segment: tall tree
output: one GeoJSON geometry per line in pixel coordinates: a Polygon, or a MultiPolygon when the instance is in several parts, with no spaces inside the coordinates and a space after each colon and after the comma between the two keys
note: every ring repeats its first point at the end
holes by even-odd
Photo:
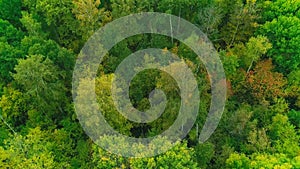
{"type": "Polygon", "coordinates": [[[10,22],[13,25],[17,27],[21,27],[19,26],[21,25],[19,20],[21,17],[21,9],[22,5],[21,0],[8,0],[10,1],[4,0],[0,0],[0,19],[6,20],[10,22]]]}
{"type": "Polygon", "coordinates": [[[276,64],[278,70],[283,73],[287,74],[294,70],[299,69],[300,57],[300,51],[299,47],[300,41],[300,35],[299,31],[300,23],[300,18],[293,16],[287,17],[289,16],[280,16],[270,22],[266,22],[261,28],[260,33],[268,37],[273,46],[268,53],[268,56],[273,59],[276,64]]]}
{"type": "Polygon", "coordinates": [[[273,59],[277,66],[277,70],[278,70],[286,75],[292,71],[299,69],[300,57],[300,53],[298,45],[300,42],[300,34],[298,30],[300,23],[300,11],[299,13],[300,6],[300,2],[296,0],[276,0],[272,1],[266,1],[262,3],[263,12],[261,22],[263,25],[257,32],[268,37],[273,46],[273,48],[268,52],[268,56],[273,59]]]}
{"type": "Polygon", "coordinates": [[[42,23],[43,29],[50,33],[48,37],[54,40],[63,47],[67,47],[72,49],[76,51],[80,50],[82,44],[80,44],[80,40],[78,37],[78,33],[77,29],[79,24],[72,12],[73,4],[72,0],[61,1],[59,0],[39,0],[35,1],[27,0],[23,1],[24,6],[28,8],[29,14],[33,15],[33,17],[42,23]]]}
{"type": "Polygon", "coordinates": [[[221,29],[221,36],[227,47],[231,47],[236,43],[244,42],[244,43],[248,41],[248,39],[252,36],[255,31],[256,27],[258,26],[257,21],[258,16],[256,6],[256,1],[248,1],[247,0],[245,4],[240,0],[235,0],[230,3],[237,2],[233,4],[229,8],[233,10],[226,14],[230,16],[227,22],[223,24],[221,24],[222,28],[221,29]]]}
{"type": "Polygon", "coordinates": [[[107,12],[105,8],[100,8],[101,2],[100,0],[73,0],[74,6],[73,10],[72,11],[75,15],[77,20],[79,20],[80,24],[80,28],[79,28],[82,32],[82,36],[84,40],[87,40],[95,31],[108,22],[112,20],[111,15],[109,11],[108,10],[107,12]]]}
{"type": "Polygon", "coordinates": [[[20,85],[22,90],[24,90],[25,94],[31,97],[33,109],[28,112],[29,118],[33,123],[32,125],[44,125],[42,126],[54,124],[63,117],[65,113],[62,107],[66,103],[65,88],[63,82],[59,80],[61,75],[58,69],[51,60],[40,55],[33,55],[26,59],[19,60],[18,64],[15,68],[16,73],[13,76],[16,82],[20,85]],[[56,115],[61,114],[58,116],[56,115]]]}

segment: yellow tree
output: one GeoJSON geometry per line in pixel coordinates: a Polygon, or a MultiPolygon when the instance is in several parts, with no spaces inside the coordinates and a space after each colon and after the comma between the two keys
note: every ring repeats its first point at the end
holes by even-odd
{"type": "Polygon", "coordinates": [[[101,0],[73,0],[73,2],[74,6],[72,11],[76,18],[80,23],[80,29],[82,33],[83,39],[86,40],[101,26],[106,23],[110,21],[111,21],[110,12],[104,10],[106,9],[102,8],[100,9],[101,0]]]}

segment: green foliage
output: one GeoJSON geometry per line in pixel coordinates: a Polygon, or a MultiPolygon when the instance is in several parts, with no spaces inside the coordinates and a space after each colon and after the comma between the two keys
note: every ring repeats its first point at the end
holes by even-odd
{"type": "Polygon", "coordinates": [[[61,47],[55,42],[52,40],[45,40],[41,37],[37,36],[28,36],[23,39],[21,43],[22,47],[22,50],[26,52],[29,55],[42,55],[43,58],[48,58],[58,67],[60,71],[63,71],[63,79],[67,81],[71,81],[72,72],[75,59],[74,53],[72,51],[65,48],[61,47]]]}
{"type": "Polygon", "coordinates": [[[68,47],[74,50],[79,50],[80,46],[81,46],[79,38],[79,33],[77,29],[79,24],[72,12],[74,4],[73,4],[72,0],[67,0],[63,1],[57,0],[39,0],[35,1],[27,0],[23,1],[24,6],[28,8],[29,13],[39,22],[42,24],[42,29],[46,29],[49,34],[48,38],[50,38],[54,40],[64,47],[68,47]]]}
{"type": "Polygon", "coordinates": [[[266,129],[258,129],[256,128],[249,132],[248,140],[248,144],[246,144],[245,150],[248,152],[263,152],[269,149],[270,147],[270,142],[266,132],[266,129]]]}
{"type": "Polygon", "coordinates": [[[295,127],[288,122],[288,117],[284,115],[277,114],[277,115],[273,117],[272,122],[269,127],[268,127],[270,131],[269,132],[270,137],[272,140],[272,145],[275,149],[276,152],[283,153],[287,154],[290,157],[296,156],[300,152],[299,139],[300,139],[298,134],[294,129],[295,127]]]}
{"type": "MultiPolygon", "coordinates": [[[[300,126],[300,73],[299,69],[300,57],[300,9],[299,0],[184,0],[155,0],[149,1],[123,0],[0,0],[0,168],[125,168],[208,168],[217,169],[222,168],[267,169],[300,168],[299,130],[300,126]],[[107,130],[93,116],[98,105],[109,125],[122,134],[138,138],[156,136],[170,127],[178,116],[181,100],[179,87],[174,78],[165,72],[150,69],[137,74],[130,83],[130,105],[141,111],[148,110],[151,106],[148,95],[155,88],[161,89],[166,94],[167,100],[166,109],[162,115],[151,123],[135,123],[127,119],[118,112],[112,98],[111,87],[117,66],[129,55],[137,51],[149,48],[162,48],[162,55],[168,51],[179,56],[190,69],[198,83],[198,88],[201,98],[198,115],[194,126],[182,142],[178,142],[173,149],[154,157],[144,158],[126,158],[106,151],[95,144],[84,132],[83,127],[93,126],[95,132],[107,130]],[[94,81],[86,75],[82,75],[79,84],[72,84],[72,77],[76,56],[89,37],[102,26],[120,17],[135,13],[152,11],[172,14],[192,22],[206,34],[218,51],[225,70],[228,89],[228,100],[219,126],[207,142],[199,143],[199,135],[207,116],[211,99],[211,88],[208,74],[198,56],[185,44],[173,38],[160,35],[146,34],[132,36],[120,42],[111,49],[104,58],[94,81]],[[78,93],[72,94],[85,101],[73,107],[71,87],[79,88],[78,93]],[[84,109],[85,113],[82,118],[90,118],[86,124],[79,123],[75,111],[84,109]],[[92,105],[89,89],[93,86],[94,82],[97,103],[92,105]]],[[[164,148],[172,144],[163,138],[154,139],[147,148],[139,144],[132,145],[117,137],[108,135],[92,139],[100,144],[111,145],[118,152],[142,148],[141,155],[158,151],[154,145],[159,145],[164,148]]],[[[179,65],[172,63],[172,73],[185,77],[184,73],[179,71],[179,65]]],[[[151,63],[155,58],[147,55],[142,58],[145,63],[151,63]]],[[[191,34],[186,40],[199,40],[193,32],[187,32],[191,34]]],[[[163,67],[168,69],[168,59],[161,59],[163,67]]],[[[169,29],[176,32],[184,24],[169,29]]],[[[143,70],[142,65],[135,70],[143,70]]],[[[162,24],[157,21],[152,24],[162,24]]],[[[191,98],[188,103],[194,103],[191,98]]]]}
{"type": "Polygon", "coordinates": [[[126,168],[125,163],[125,159],[124,158],[110,153],[98,147],[94,146],[93,147],[92,162],[94,163],[93,168],[106,169],[114,169],[119,168],[124,169],[126,168]]]}
{"type": "Polygon", "coordinates": [[[220,52],[220,57],[222,61],[226,75],[227,78],[231,80],[231,79],[235,77],[237,72],[238,72],[238,68],[240,67],[239,59],[238,56],[234,55],[230,55],[229,51],[227,54],[225,50],[224,50],[220,52]]]}
{"type": "Polygon", "coordinates": [[[23,52],[10,45],[6,42],[0,42],[0,77],[4,83],[8,83],[11,82],[12,78],[10,74],[12,72],[14,72],[14,67],[17,63],[17,59],[19,59],[23,58],[23,52]]]}
{"type": "Polygon", "coordinates": [[[21,40],[23,37],[23,32],[22,32],[16,28],[10,23],[7,21],[0,18],[0,42],[7,42],[9,44],[13,46],[15,46],[19,45],[21,40]]]}
{"type": "Polygon", "coordinates": [[[63,104],[66,100],[65,95],[65,88],[63,82],[59,81],[60,75],[58,68],[54,65],[52,61],[47,58],[43,60],[43,56],[39,55],[33,55],[26,59],[19,60],[18,64],[15,68],[16,73],[13,76],[15,80],[21,87],[24,92],[24,94],[30,97],[31,104],[32,108],[28,113],[29,119],[34,125],[38,124],[43,125],[48,125],[54,122],[54,117],[57,118],[56,115],[60,114],[62,119],[64,113],[62,109],[63,104]]]}
{"type": "Polygon", "coordinates": [[[299,69],[300,57],[300,53],[298,45],[300,42],[300,36],[298,32],[298,28],[300,27],[300,19],[294,16],[292,17],[280,16],[279,18],[275,19],[270,22],[268,22],[263,26],[261,31],[263,35],[267,36],[270,41],[272,42],[273,48],[269,51],[268,56],[274,59],[275,63],[277,64],[278,68],[281,72],[288,73],[294,70],[299,69]]]}
{"type": "Polygon", "coordinates": [[[300,112],[295,110],[291,110],[288,114],[289,119],[293,125],[299,128],[300,128],[300,112]]]}
{"type": "MultiPolygon", "coordinates": [[[[94,168],[132,168],[136,169],[141,168],[197,168],[197,163],[195,163],[194,158],[195,153],[193,149],[187,147],[187,142],[181,143],[177,142],[175,146],[170,150],[160,155],[154,157],[144,158],[127,158],[116,155],[106,151],[98,147],[94,146],[93,149],[93,154],[92,158],[93,164],[92,164],[94,168]]],[[[162,138],[158,139],[152,141],[153,145],[150,144],[147,148],[142,145],[138,144],[130,145],[126,144],[119,138],[115,137],[114,140],[116,143],[107,142],[107,144],[119,144],[118,150],[126,151],[131,146],[133,150],[138,147],[143,149],[147,149],[153,152],[157,151],[156,148],[157,145],[163,145],[167,146],[171,143],[167,141],[162,138]]],[[[106,138],[102,138],[103,140],[108,139],[106,138]]]]}
{"type": "Polygon", "coordinates": [[[272,46],[269,42],[267,38],[262,36],[257,36],[259,37],[251,37],[247,43],[246,44],[246,45],[240,43],[240,44],[235,45],[235,46],[232,50],[233,53],[239,56],[240,63],[241,67],[242,67],[249,72],[254,64],[258,62],[263,55],[267,53],[268,50],[272,48],[272,46]]]}
{"type": "Polygon", "coordinates": [[[272,154],[274,155],[266,154],[261,154],[257,153],[253,154],[249,157],[244,154],[233,153],[230,157],[226,162],[226,168],[235,169],[241,168],[248,169],[257,169],[262,168],[271,169],[275,168],[286,169],[298,168],[299,166],[299,160],[298,162],[299,157],[292,158],[288,158],[285,154],[272,154]]]}
{"type": "Polygon", "coordinates": [[[82,32],[82,37],[86,40],[98,29],[106,23],[110,21],[111,21],[111,12],[107,11],[106,12],[104,7],[100,9],[101,1],[99,0],[73,0],[74,7],[73,7],[72,11],[76,18],[80,23],[80,27],[79,28],[82,32]]]}
{"type": "Polygon", "coordinates": [[[262,21],[264,23],[258,32],[263,35],[267,36],[271,42],[274,47],[268,52],[268,56],[272,58],[276,63],[280,71],[287,74],[294,70],[299,69],[300,58],[298,45],[300,41],[298,28],[300,23],[300,14],[299,9],[300,5],[299,1],[295,0],[278,0],[274,1],[267,1],[262,4],[264,11],[262,15],[263,17],[262,21]]]}
{"type": "Polygon", "coordinates": [[[2,117],[6,122],[7,123],[15,127],[19,127],[26,124],[27,116],[27,112],[28,108],[26,108],[27,103],[28,104],[26,96],[21,92],[17,90],[15,90],[11,88],[5,88],[2,96],[0,99],[0,109],[2,110],[1,115],[2,117]]]}
{"type": "Polygon", "coordinates": [[[236,153],[232,153],[234,154],[231,154],[229,158],[226,160],[226,164],[227,168],[237,169],[240,168],[246,168],[244,169],[250,168],[249,164],[250,162],[249,158],[248,157],[247,158],[245,154],[241,154],[241,155],[236,153]]]}
{"type": "MultiPolygon", "coordinates": [[[[197,166],[197,164],[193,159],[194,150],[187,148],[187,147],[186,143],[184,143],[174,147],[172,150],[168,151],[164,154],[161,155],[154,158],[150,158],[146,163],[146,165],[138,165],[135,163],[133,164],[133,168],[140,168],[144,166],[147,166],[147,168],[156,168],[156,167],[169,169],[174,168],[193,169],[199,168],[197,166]]],[[[139,161],[138,159],[135,161],[139,161]]]]}
{"type": "Polygon", "coordinates": [[[288,85],[286,89],[286,91],[288,95],[288,99],[291,104],[291,106],[289,107],[296,108],[300,108],[300,70],[295,70],[297,71],[292,71],[288,76],[288,85]]]}
{"type": "Polygon", "coordinates": [[[195,152],[195,157],[198,164],[200,168],[208,168],[210,165],[210,163],[215,152],[214,151],[214,144],[207,142],[208,143],[199,144],[194,148],[195,152]]]}
{"type": "Polygon", "coordinates": [[[299,19],[300,15],[299,9],[300,5],[300,2],[296,0],[277,0],[273,1],[266,1],[262,3],[264,10],[262,14],[262,20],[267,21],[271,21],[275,18],[277,18],[281,16],[297,16],[299,19]]]}
{"type": "Polygon", "coordinates": [[[235,0],[233,1],[225,1],[225,5],[226,4],[231,6],[226,7],[230,9],[230,10],[227,15],[228,15],[229,19],[225,20],[226,21],[220,31],[221,36],[223,41],[225,42],[226,46],[231,47],[234,45],[232,44],[243,42],[247,42],[248,40],[253,34],[257,26],[258,26],[257,21],[258,16],[257,13],[258,13],[255,0],[251,1],[252,0],[246,1],[245,5],[241,0],[235,0]]]}
{"type": "Polygon", "coordinates": [[[0,19],[6,20],[13,24],[15,26],[20,26],[20,22],[19,20],[21,16],[21,6],[22,8],[21,0],[11,0],[9,1],[5,0],[1,0],[0,3],[0,19]]]}
{"type": "Polygon", "coordinates": [[[31,129],[29,133],[25,136],[17,135],[16,136],[6,140],[4,147],[0,147],[0,167],[3,168],[21,168],[19,169],[28,168],[36,168],[40,169],[45,168],[54,168],[69,167],[68,163],[64,162],[58,163],[55,159],[55,154],[51,153],[51,148],[56,143],[49,141],[49,133],[41,131],[38,127],[34,129],[31,129]]]}
{"type": "Polygon", "coordinates": [[[22,14],[22,18],[20,20],[22,24],[26,29],[27,30],[27,34],[31,36],[39,36],[41,38],[45,38],[47,35],[47,33],[43,32],[42,23],[37,20],[33,15],[34,14],[30,14],[26,11],[23,11],[22,14]]]}
{"type": "MultiPolygon", "coordinates": [[[[0,74],[1,82],[3,78],[3,83],[7,83],[11,81],[12,79],[9,72],[13,72],[13,68],[17,63],[17,59],[25,57],[23,55],[23,51],[19,50],[18,46],[20,45],[20,42],[23,37],[23,32],[20,31],[7,21],[0,18],[0,74]]],[[[0,1],[0,5],[1,3],[3,1],[0,1]]]]}
{"type": "MultiPolygon", "coordinates": [[[[118,131],[121,133],[126,134],[130,134],[130,130],[132,127],[132,123],[131,123],[123,116],[116,110],[113,100],[111,92],[112,81],[114,77],[114,73],[109,75],[103,75],[96,79],[96,85],[100,87],[96,87],[95,91],[97,95],[97,100],[99,104],[102,113],[108,121],[110,125],[114,127],[118,131]]],[[[83,85],[86,82],[82,81],[83,85]]]]}

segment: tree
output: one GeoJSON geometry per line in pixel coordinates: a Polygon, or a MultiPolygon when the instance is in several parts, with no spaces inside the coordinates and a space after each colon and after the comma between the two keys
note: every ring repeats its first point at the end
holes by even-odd
{"type": "Polygon", "coordinates": [[[233,153],[227,160],[226,163],[226,168],[230,169],[234,168],[235,169],[242,168],[246,169],[255,168],[264,168],[269,169],[278,168],[289,169],[296,168],[300,166],[299,160],[298,162],[299,157],[292,158],[288,158],[285,154],[273,154],[259,153],[255,153],[249,156],[247,156],[244,154],[233,153]]]}
{"type": "Polygon", "coordinates": [[[31,105],[33,109],[28,112],[30,121],[35,125],[43,124],[43,122],[48,121],[46,124],[49,125],[49,122],[52,123],[63,118],[65,113],[62,108],[66,101],[65,94],[65,88],[63,83],[59,80],[61,75],[57,67],[53,63],[52,61],[47,58],[45,58],[41,55],[34,55],[26,59],[19,60],[18,64],[15,68],[16,73],[13,76],[17,84],[21,85],[21,89],[23,90],[26,95],[30,96],[32,101],[31,105]],[[60,117],[55,115],[60,114],[60,117]]]}
{"type": "Polygon", "coordinates": [[[290,112],[289,110],[288,116],[291,123],[292,124],[299,129],[300,127],[300,111],[292,110],[290,112]]]}
{"type": "Polygon", "coordinates": [[[77,20],[79,20],[80,24],[80,28],[82,32],[83,39],[86,40],[98,29],[106,23],[111,21],[111,16],[110,12],[105,10],[105,8],[100,9],[101,1],[99,0],[73,0],[74,6],[73,10],[72,11],[75,15],[77,20]]]}
{"type": "Polygon", "coordinates": [[[19,30],[10,23],[7,21],[0,18],[0,42],[6,42],[10,45],[14,46],[15,47],[19,45],[22,38],[23,38],[24,34],[23,32],[19,30]]]}
{"type": "MultiPolygon", "coordinates": [[[[250,106],[245,104],[243,105],[241,105],[235,112],[231,113],[229,119],[227,127],[224,127],[229,133],[233,140],[234,138],[235,142],[239,143],[243,142],[247,140],[248,133],[252,130],[252,123],[251,118],[253,115],[253,113],[250,106]]],[[[235,147],[237,148],[243,144],[240,144],[235,147]]]]}
{"type": "Polygon", "coordinates": [[[272,2],[269,1],[265,2],[265,10],[263,14],[265,23],[262,26],[257,32],[268,37],[273,46],[273,48],[268,52],[268,56],[273,59],[277,66],[279,71],[286,74],[290,73],[291,71],[299,69],[300,57],[300,53],[298,45],[300,42],[300,35],[298,31],[300,24],[300,14],[299,10],[300,4],[298,1],[292,0],[286,0],[288,1],[280,0],[272,2]]]}
{"type": "Polygon", "coordinates": [[[234,44],[244,42],[244,43],[248,41],[248,39],[252,36],[255,31],[256,27],[258,26],[257,21],[258,16],[257,13],[256,1],[246,1],[245,5],[241,0],[238,0],[234,1],[226,2],[231,4],[231,6],[226,7],[233,10],[228,12],[227,16],[228,14],[229,19],[224,21],[225,23],[221,24],[222,26],[220,34],[227,47],[232,47],[234,44]]]}
{"type": "Polygon", "coordinates": [[[146,158],[142,159],[138,159],[138,158],[130,160],[131,164],[131,167],[135,169],[147,167],[148,168],[167,168],[165,169],[173,168],[194,169],[198,168],[197,164],[193,156],[194,156],[194,151],[192,148],[188,148],[186,142],[177,145],[173,148],[165,153],[156,157],[146,158]]]}
{"type": "MultiPolygon", "coordinates": [[[[92,163],[92,165],[91,167],[95,168],[104,169],[108,168],[109,169],[118,168],[125,169],[127,164],[126,160],[127,159],[120,156],[112,154],[100,148],[95,145],[93,145],[92,163]]],[[[119,146],[124,146],[122,145],[121,145],[119,146]]]]}
{"type": "Polygon", "coordinates": [[[200,168],[208,168],[210,165],[212,159],[215,152],[214,148],[215,148],[214,144],[213,144],[209,142],[205,142],[207,143],[202,143],[197,145],[194,149],[195,158],[200,168]]]}
{"type": "Polygon", "coordinates": [[[248,138],[248,142],[245,146],[245,150],[244,151],[248,153],[251,152],[251,153],[258,152],[263,152],[267,150],[270,150],[270,144],[271,144],[269,140],[270,140],[267,135],[266,131],[268,131],[264,128],[261,129],[255,128],[251,131],[250,132],[248,138]]]}
{"type": "Polygon", "coordinates": [[[255,66],[254,71],[250,71],[247,78],[247,83],[245,84],[250,91],[251,94],[254,98],[255,99],[261,103],[266,103],[273,100],[278,97],[283,96],[284,96],[283,88],[286,84],[286,80],[282,74],[277,72],[273,72],[274,66],[273,67],[272,62],[271,59],[260,62],[255,66]]]}
{"type": "Polygon", "coordinates": [[[300,140],[299,136],[295,130],[294,126],[290,124],[286,115],[277,114],[272,118],[272,122],[268,127],[269,131],[269,135],[272,141],[271,143],[274,148],[274,151],[279,153],[283,153],[287,155],[289,157],[293,157],[299,154],[300,150],[299,141],[300,140]]]}
{"type": "Polygon", "coordinates": [[[267,21],[271,21],[275,18],[277,18],[281,16],[297,16],[299,19],[300,15],[299,9],[300,7],[300,2],[296,0],[275,0],[273,1],[266,1],[261,4],[263,9],[262,16],[261,20],[265,22],[267,21]]]}
{"type": "Polygon", "coordinates": [[[25,97],[23,93],[10,87],[7,88],[4,88],[4,92],[1,98],[0,99],[0,108],[2,111],[1,113],[2,119],[16,130],[19,129],[26,124],[26,120],[28,119],[27,114],[29,108],[25,106],[28,105],[28,98],[25,97]]]}
{"type": "Polygon", "coordinates": [[[222,8],[222,2],[218,3],[217,1],[201,1],[199,7],[196,8],[199,10],[199,13],[194,15],[197,18],[193,19],[196,21],[194,21],[200,28],[209,38],[212,42],[214,42],[219,41],[220,35],[219,28],[218,28],[224,18],[225,12],[224,13],[224,8],[222,8]]]}
{"type": "Polygon", "coordinates": [[[0,168],[8,168],[12,167],[17,169],[28,168],[35,168],[39,169],[46,168],[61,168],[70,166],[67,162],[62,162],[58,163],[55,159],[55,154],[51,153],[51,148],[55,143],[46,138],[49,137],[49,133],[41,131],[40,128],[36,128],[30,130],[28,134],[25,136],[20,135],[16,135],[6,140],[4,147],[0,147],[0,168]]]}
{"type": "Polygon", "coordinates": [[[63,47],[67,47],[72,49],[76,51],[80,50],[81,46],[80,41],[78,37],[78,33],[77,29],[79,26],[79,24],[72,12],[73,4],[72,0],[67,0],[63,1],[59,0],[37,0],[39,1],[24,0],[23,4],[27,8],[30,15],[35,19],[42,24],[42,28],[48,32],[49,32],[48,38],[54,40],[63,47]]]}
{"type": "Polygon", "coordinates": [[[17,59],[19,59],[23,58],[23,52],[16,48],[10,45],[6,42],[0,42],[0,76],[1,80],[0,84],[3,83],[2,85],[5,85],[12,81],[11,72],[14,72],[14,67],[17,63],[17,59]]]}
{"type": "Polygon", "coordinates": [[[281,68],[280,70],[285,73],[285,72],[289,72],[298,68],[299,68],[300,56],[299,48],[297,46],[300,42],[300,37],[298,33],[297,34],[297,29],[300,25],[300,19],[296,17],[288,17],[282,16],[277,19],[275,19],[271,22],[266,23],[262,28],[263,34],[267,36],[271,41],[273,45],[273,47],[270,51],[268,55],[273,58],[279,68],[281,68]]]}
{"type": "Polygon", "coordinates": [[[69,90],[71,88],[71,84],[73,71],[73,67],[75,63],[75,55],[72,51],[58,45],[55,41],[51,40],[47,40],[43,39],[43,36],[39,35],[41,36],[28,36],[23,39],[21,43],[21,50],[28,55],[40,55],[51,60],[57,67],[57,68],[60,72],[60,76],[62,81],[69,90]]]}
{"type": "Polygon", "coordinates": [[[12,0],[8,1],[4,0],[0,0],[0,19],[6,20],[10,22],[13,25],[17,27],[20,27],[20,23],[19,19],[21,18],[21,9],[22,5],[21,0],[12,0]]]}
{"type": "MultiPolygon", "coordinates": [[[[96,83],[97,87],[96,87],[95,91],[97,95],[97,100],[99,104],[101,112],[104,116],[109,124],[114,128],[118,130],[120,133],[124,134],[131,135],[130,130],[132,127],[132,123],[119,113],[115,107],[112,96],[111,92],[111,88],[113,77],[114,79],[114,74],[111,74],[107,75],[102,75],[98,78],[96,79],[96,83]]],[[[83,94],[84,90],[80,91],[81,93],[78,94],[83,94]]],[[[82,84],[79,84],[80,86],[84,84],[84,81],[82,81],[82,84]]]]}
{"type": "Polygon", "coordinates": [[[249,165],[250,161],[248,157],[247,158],[245,154],[242,154],[235,153],[231,154],[229,158],[226,161],[226,167],[229,168],[235,169],[242,168],[249,169],[250,167],[249,165]]]}
{"type": "Polygon", "coordinates": [[[150,3],[146,1],[142,2],[139,2],[135,0],[111,0],[110,2],[111,8],[111,12],[113,19],[116,19],[130,14],[135,13],[142,12],[141,5],[144,3],[148,4],[150,3]]]}
{"type": "Polygon", "coordinates": [[[236,46],[232,49],[230,51],[239,57],[240,62],[240,66],[246,70],[247,70],[247,73],[252,69],[253,65],[259,61],[268,51],[268,50],[272,48],[272,46],[269,42],[267,38],[262,36],[257,36],[259,37],[251,37],[249,40],[245,45],[241,43],[234,45],[236,46]]]}
{"type": "Polygon", "coordinates": [[[288,81],[287,88],[286,86],[287,97],[288,102],[289,100],[290,106],[290,107],[294,109],[299,108],[300,108],[300,70],[297,70],[293,71],[289,74],[287,79],[288,81]]]}
{"type": "Polygon", "coordinates": [[[34,15],[27,12],[28,11],[23,11],[22,14],[22,18],[20,20],[22,24],[26,29],[29,36],[39,36],[41,38],[45,38],[50,34],[43,31],[42,23],[37,20],[34,16],[34,15]]]}

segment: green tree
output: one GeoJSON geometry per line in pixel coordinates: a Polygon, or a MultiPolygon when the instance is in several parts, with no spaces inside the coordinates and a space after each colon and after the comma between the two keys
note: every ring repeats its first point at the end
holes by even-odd
{"type": "Polygon", "coordinates": [[[0,42],[6,42],[14,47],[19,45],[22,38],[23,38],[24,34],[23,32],[19,30],[10,23],[8,21],[0,19],[0,42]]]}
{"type": "Polygon", "coordinates": [[[281,15],[271,21],[266,22],[260,29],[259,33],[265,36],[269,39],[273,46],[268,53],[268,56],[273,59],[276,64],[278,70],[286,74],[290,73],[291,71],[299,69],[300,57],[300,51],[298,45],[300,42],[300,35],[298,29],[300,26],[300,21],[299,17],[293,16],[287,16],[281,15]]]}
{"type": "Polygon", "coordinates": [[[34,15],[29,13],[26,11],[22,11],[22,18],[20,20],[22,24],[26,29],[29,36],[39,36],[41,38],[45,38],[50,34],[43,31],[42,23],[37,20],[34,16],[34,15]]]}
{"type": "Polygon", "coordinates": [[[73,0],[74,6],[73,10],[72,11],[76,17],[76,19],[80,21],[80,26],[79,28],[82,32],[82,36],[85,41],[98,29],[106,23],[111,21],[111,13],[104,8],[100,8],[101,2],[100,0],[73,0]]]}
{"type": "Polygon", "coordinates": [[[299,19],[300,15],[299,9],[300,5],[300,2],[296,0],[274,0],[272,1],[265,1],[261,4],[263,9],[262,16],[261,20],[262,19],[264,21],[271,21],[275,18],[277,18],[281,16],[297,16],[299,19]]]}
{"type": "Polygon", "coordinates": [[[26,124],[26,120],[28,119],[27,114],[29,108],[25,106],[28,105],[28,98],[25,97],[23,93],[10,87],[6,88],[4,88],[4,92],[1,98],[0,99],[0,109],[2,110],[1,115],[3,119],[7,123],[15,129],[19,129],[26,124]]]}
{"type": "Polygon", "coordinates": [[[269,135],[272,141],[271,143],[275,150],[275,152],[282,153],[283,153],[290,157],[293,157],[299,154],[300,150],[299,142],[300,140],[299,136],[295,130],[295,126],[291,125],[286,115],[282,115],[278,114],[273,117],[272,122],[269,126],[269,135]]]}
{"type": "Polygon", "coordinates": [[[235,169],[241,168],[248,169],[252,168],[255,169],[261,168],[272,169],[287,169],[298,168],[300,165],[299,161],[299,157],[292,158],[288,158],[285,154],[273,154],[259,153],[255,153],[249,156],[249,157],[244,154],[233,153],[227,160],[226,163],[226,168],[235,169]]]}
{"type": "Polygon", "coordinates": [[[192,148],[188,148],[186,142],[178,144],[177,145],[165,153],[155,157],[145,158],[140,158],[130,159],[130,167],[135,169],[142,168],[167,168],[165,169],[172,168],[194,169],[198,168],[197,164],[194,158],[194,151],[192,148]]]}
{"type": "Polygon", "coordinates": [[[252,69],[253,65],[259,61],[267,52],[272,46],[269,42],[267,38],[262,36],[257,36],[259,37],[251,37],[247,43],[245,45],[241,43],[237,44],[236,44],[234,48],[229,51],[232,51],[235,55],[239,56],[240,64],[240,66],[246,70],[247,70],[247,73],[252,69]]]}
{"type": "Polygon", "coordinates": [[[14,72],[14,67],[17,63],[17,59],[19,59],[23,58],[23,52],[16,48],[10,45],[6,42],[1,42],[0,40],[0,76],[1,80],[0,84],[3,83],[2,85],[6,85],[8,83],[12,81],[11,72],[14,72]]]}
{"type": "Polygon", "coordinates": [[[48,121],[47,125],[51,124],[57,120],[61,120],[65,114],[62,107],[66,103],[65,88],[63,82],[59,80],[61,75],[58,69],[51,60],[40,55],[33,55],[26,59],[19,60],[18,64],[15,68],[16,73],[13,76],[17,84],[21,85],[21,89],[23,90],[26,95],[30,96],[32,103],[29,105],[33,106],[31,111],[28,112],[29,118],[33,123],[35,125],[43,124],[43,122],[48,121]],[[61,114],[58,116],[56,115],[61,114]]]}
{"type": "Polygon", "coordinates": [[[21,45],[21,50],[25,53],[30,56],[33,55],[41,55],[44,57],[42,58],[47,58],[51,60],[57,67],[57,68],[60,72],[60,77],[62,81],[69,90],[71,89],[71,84],[73,71],[73,67],[75,62],[75,56],[73,52],[72,51],[58,45],[55,41],[51,40],[47,40],[43,39],[43,36],[27,36],[22,40],[21,45]]]}
{"type": "Polygon", "coordinates": [[[275,1],[267,1],[262,3],[263,12],[262,15],[262,23],[265,23],[258,32],[268,37],[273,45],[273,49],[268,52],[268,56],[272,58],[276,63],[280,71],[287,74],[294,70],[299,69],[299,62],[300,60],[299,49],[296,44],[299,44],[299,35],[298,31],[300,14],[299,9],[300,5],[299,1],[295,0],[277,0],[275,1]]]}
{"type": "Polygon", "coordinates": [[[19,20],[21,17],[21,9],[22,5],[21,0],[9,0],[11,1],[4,0],[0,0],[0,19],[6,20],[10,22],[13,25],[17,27],[21,26],[20,25],[20,21],[19,20]]]}
{"type": "Polygon", "coordinates": [[[300,70],[296,70],[294,71],[293,71],[289,74],[287,79],[288,81],[287,88],[286,86],[287,97],[288,102],[289,100],[290,106],[290,107],[295,109],[300,108],[300,70]]]}
{"type": "Polygon", "coordinates": [[[196,161],[200,168],[209,168],[211,161],[215,152],[214,148],[215,148],[214,144],[210,143],[211,142],[207,142],[205,143],[199,144],[195,146],[194,151],[196,161]]]}
{"type": "MultiPolygon", "coordinates": [[[[112,81],[114,77],[114,74],[111,74],[107,75],[102,75],[98,78],[96,79],[96,83],[97,87],[96,87],[95,91],[97,95],[97,99],[102,113],[105,116],[108,123],[120,132],[124,134],[131,135],[130,130],[132,127],[132,123],[119,113],[115,107],[112,96],[111,91],[112,81]]],[[[81,82],[83,83],[78,85],[83,85],[84,81],[81,82]]],[[[84,93],[79,93],[82,94],[84,93]]]]}
{"type": "Polygon", "coordinates": [[[67,167],[70,165],[66,162],[60,162],[55,161],[55,155],[51,151],[51,147],[55,144],[48,139],[47,138],[49,133],[41,131],[38,127],[30,130],[28,134],[25,136],[20,135],[16,135],[5,141],[4,147],[0,147],[0,168],[15,168],[19,169],[28,168],[35,168],[39,169],[46,168],[58,168],[67,167]]]}
{"type": "Polygon", "coordinates": [[[28,8],[28,13],[35,19],[42,24],[42,28],[48,32],[49,32],[48,38],[55,40],[59,44],[64,47],[67,47],[77,51],[79,50],[82,44],[80,44],[80,40],[78,37],[78,33],[77,29],[79,26],[79,24],[72,12],[74,4],[73,4],[72,0],[61,1],[59,0],[39,0],[35,1],[27,0],[23,1],[24,6],[28,8]]]}
{"type": "Polygon", "coordinates": [[[228,15],[229,19],[225,19],[222,27],[220,31],[221,36],[226,45],[226,47],[231,47],[236,43],[247,42],[250,37],[252,36],[255,31],[256,27],[258,26],[257,21],[258,16],[257,11],[258,13],[255,0],[247,0],[245,4],[240,0],[236,0],[234,1],[225,1],[226,4],[228,4],[227,9],[232,9],[224,16],[228,15]]]}
{"type": "Polygon", "coordinates": [[[299,130],[300,126],[300,111],[292,110],[288,113],[288,115],[289,119],[293,125],[297,127],[299,130]]]}

